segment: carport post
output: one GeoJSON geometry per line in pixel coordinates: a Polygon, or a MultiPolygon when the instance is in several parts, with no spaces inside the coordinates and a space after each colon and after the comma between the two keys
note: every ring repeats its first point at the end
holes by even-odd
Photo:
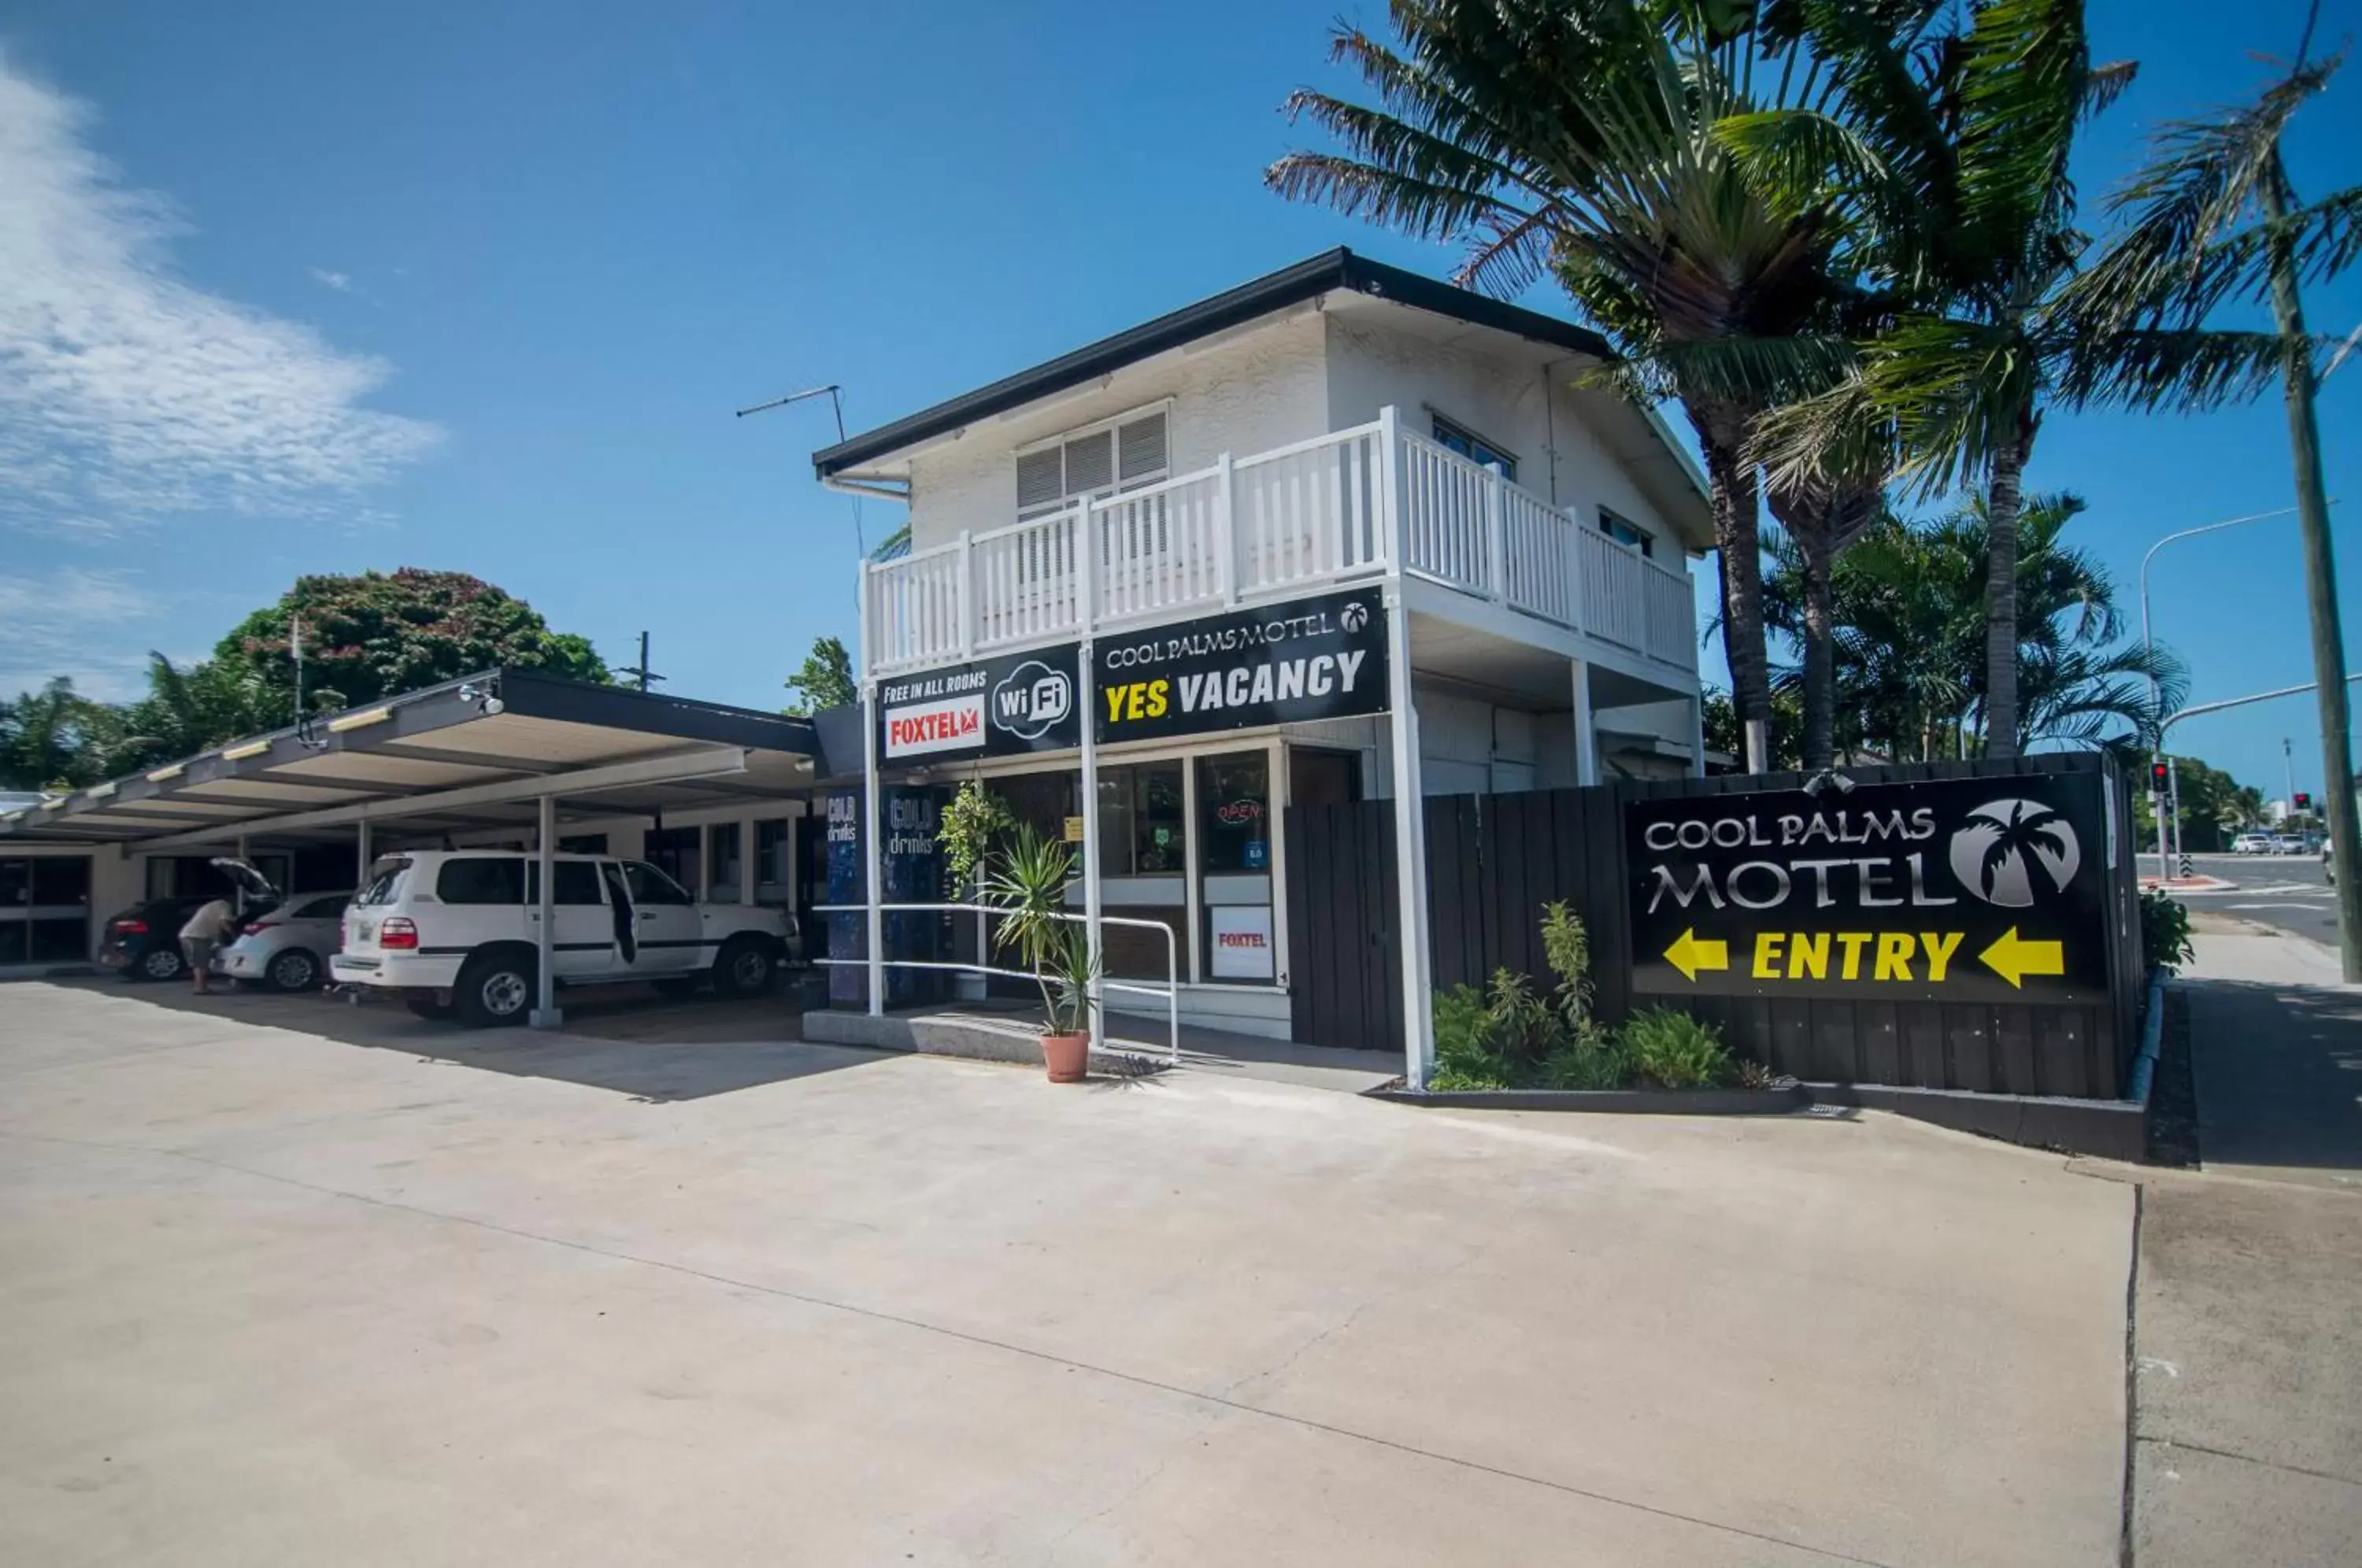
{"type": "Polygon", "coordinates": [[[1702,778],[1706,773],[1703,708],[1705,699],[1703,690],[1693,696],[1688,705],[1689,738],[1691,752],[1690,776],[1702,778]]]}
{"type": "Polygon", "coordinates": [[[357,825],[357,861],[354,885],[357,890],[368,883],[370,867],[372,862],[372,823],[364,817],[357,825]]]}
{"type": "Polygon", "coordinates": [[[536,956],[536,1001],[528,1021],[535,1028],[557,1028],[562,1022],[562,1013],[554,1003],[554,846],[556,821],[555,796],[545,794],[539,797],[536,846],[537,877],[536,956]]]}

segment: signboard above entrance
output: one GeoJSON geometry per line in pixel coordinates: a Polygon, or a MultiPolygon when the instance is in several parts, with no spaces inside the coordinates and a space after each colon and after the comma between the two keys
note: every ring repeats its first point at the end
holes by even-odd
{"type": "Polygon", "coordinates": [[[2098,772],[1860,786],[1857,788],[1636,800],[1624,812],[1635,989],[1655,993],[1986,1002],[2095,1002],[2107,998],[2106,805],[2098,772]]]}
{"type": "Polygon", "coordinates": [[[1096,643],[1092,722],[1100,744],[1176,737],[1256,726],[1384,712],[1388,705],[1386,611],[1375,588],[1304,599],[1102,637],[1096,643]]]}
{"type": "Polygon", "coordinates": [[[881,757],[891,764],[937,757],[956,758],[1076,748],[1080,744],[1080,711],[1075,689],[1078,645],[1069,643],[880,682],[878,689],[881,757]]]}

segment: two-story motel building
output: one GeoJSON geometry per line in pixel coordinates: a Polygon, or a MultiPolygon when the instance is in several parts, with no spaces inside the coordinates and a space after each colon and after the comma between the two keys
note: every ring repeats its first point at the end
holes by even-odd
{"type": "MultiPolygon", "coordinates": [[[[926,853],[928,810],[962,779],[983,778],[1027,822],[1081,843],[1076,909],[1169,928],[1185,1021],[1285,1037],[1289,1021],[1285,810],[1292,802],[1395,800],[1407,1019],[1427,1017],[1421,794],[1549,788],[1701,769],[1699,642],[1688,561],[1712,546],[1711,516],[1697,471],[1650,413],[1584,381],[1612,352],[1584,328],[1336,249],[816,452],[815,471],[828,487],[908,502],[910,552],[862,568],[859,667],[866,713],[863,790],[836,802],[842,819],[889,823],[849,893],[883,889],[846,927],[866,936],[867,978],[844,971],[838,996],[877,1011],[897,997],[886,960],[916,955],[880,903],[942,897],[895,857],[926,853]]],[[[1162,931],[1100,928],[1109,975],[1164,979],[1162,931]]]]}

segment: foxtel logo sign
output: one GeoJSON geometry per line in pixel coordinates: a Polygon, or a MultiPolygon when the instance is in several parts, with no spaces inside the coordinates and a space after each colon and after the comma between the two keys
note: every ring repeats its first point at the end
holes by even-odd
{"type": "Polygon", "coordinates": [[[984,738],[985,700],[979,692],[886,712],[885,756],[895,758],[948,750],[967,749],[979,745],[984,738]]]}

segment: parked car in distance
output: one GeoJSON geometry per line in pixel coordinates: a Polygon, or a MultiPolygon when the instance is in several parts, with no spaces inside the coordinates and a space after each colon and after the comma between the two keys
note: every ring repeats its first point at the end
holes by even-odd
{"type": "Polygon", "coordinates": [[[186,968],[179,941],[180,929],[213,895],[149,898],[107,919],[97,961],[127,980],[169,981],[184,977],[186,968]]]}
{"type": "Polygon", "coordinates": [[[2274,835],[2275,853],[2293,856],[2312,853],[2318,842],[2311,834],[2301,832],[2284,832],[2274,835]]]}
{"type": "Polygon", "coordinates": [[[215,953],[212,970],[233,980],[262,984],[278,990],[294,992],[314,989],[327,981],[330,959],[341,945],[342,917],[352,895],[348,892],[298,895],[246,920],[236,937],[215,953]]]}
{"type": "Polygon", "coordinates": [[[2230,845],[2232,853],[2239,855],[2261,855],[2274,852],[2275,846],[2273,835],[2263,831],[2250,830],[2235,834],[2230,845]]]}
{"type": "MultiPolygon", "coordinates": [[[[414,1012],[482,1027],[523,1022],[537,997],[540,904],[536,857],[512,851],[413,851],[381,858],[346,911],[341,947],[329,964],[337,983],[397,991],[414,1012]]],[[[646,978],[668,994],[685,994],[709,983],[726,995],[754,996],[770,988],[779,965],[797,955],[800,933],[792,916],[763,906],[699,902],[661,870],[645,862],[587,855],[553,856],[551,977],[557,987],[646,978]]]]}

